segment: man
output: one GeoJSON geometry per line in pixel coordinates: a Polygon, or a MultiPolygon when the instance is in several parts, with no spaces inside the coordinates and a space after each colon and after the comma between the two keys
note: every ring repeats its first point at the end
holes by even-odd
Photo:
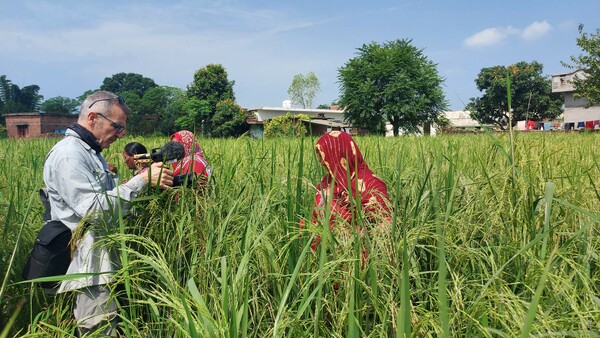
{"type": "Polygon", "coordinates": [[[162,188],[169,188],[173,182],[172,171],[162,167],[162,163],[153,163],[149,171],[142,175],[137,175],[123,185],[116,186],[101,151],[126,134],[126,121],[129,110],[122,98],[106,91],[98,91],[87,97],[82,105],[77,123],[70,126],[66,133],[66,137],[55,145],[48,154],[45,160],[43,178],[48,191],[52,220],[60,220],[75,233],[82,233],[81,237],[75,236],[76,246],[67,274],[82,273],[90,273],[95,275],[63,281],[57,292],[76,290],[74,310],[80,336],[92,331],[110,336],[116,334],[116,303],[109,297],[110,291],[106,285],[111,281],[113,271],[117,269],[115,254],[107,246],[98,244],[102,237],[103,224],[116,224],[119,206],[122,211],[127,211],[127,203],[137,196],[148,184],[162,188]]]}

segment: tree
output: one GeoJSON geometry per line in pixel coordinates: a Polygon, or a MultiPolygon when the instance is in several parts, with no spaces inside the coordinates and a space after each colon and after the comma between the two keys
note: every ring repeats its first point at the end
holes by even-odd
{"type": "Polygon", "coordinates": [[[123,73],[119,73],[110,78],[106,78],[104,83],[102,89],[88,90],[77,98],[82,102],[89,95],[99,90],[114,90],[125,99],[127,105],[131,111],[128,117],[127,124],[127,128],[130,134],[146,134],[154,132],[159,132],[163,134],[169,135],[175,132],[178,128],[175,124],[175,120],[185,114],[183,106],[187,99],[185,91],[179,88],[166,86],[150,85],[148,86],[140,85],[136,90],[133,85],[135,79],[141,80],[138,83],[155,83],[152,79],[141,77],[137,74],[129,74],[129,80],[125,80],[122,75],[123,73]],[[104,86],[108,84],[113,84],[119,82],[127,83],[123,86],[109,88],[104,86]],[[144,92],[140,98],[138,92],[144,92]]]}
{"type": "Polygon", "coordinates": [[[358,49],[358,56],[350,60],[338,70],[338,79],[340,84],[341,94],[339,102],[345,109],[345,117],[355,128],[359,128],[372,133],[385,133],[385,121],[392,123],[394,135],[398,135],[401,129],[407,132],[418,132],[420,127],[427,123],[435,123],[442,111],[447,110],[447,104],[441,86],[444,79],[438,75],[436,65],[425,56],[422,50],[411,45],[412,40],[403,39],[385,43],[381,45],[374,42],[364,45],[358,49]]]}
{"type": "Polygon", "coordinates": [[[160,89],[155,92],[151,92],[149,97],[145,96],[148,92],[158,87],[154,80],[135,73],[125,73],[121,72],[105,78],[102,85],[100,86],[100,90],[109,91],[123,97],[131,111],[128,117],[128,129],[131,134],[145,134],[150,133],[156,130],[159,118],[158,111],[161,111],[161,106],[164,102],[160,99],[160,89]]]}
{"type": "Polygon", "coordinates": [[[292,115],[288,112],[285,116],[278,116],[266,122],[264,128],[264,137],[287,137],[302,136],[307,134],[307,129],[303,124],[302,120],[307,120],[311,118],[307,115],[303,114],[292,115]]]}
{"type": "Polygon", "coordinates": [[[176,119],[175,125],[184,129],[196,132],[200,132],[201,134],[211,136],[207,128],[208,125],[207,120],[212,117],[212,108],[208,100],[200,100],[196,98],[190,98],[184,103],[183,107],[185,115],[182,116],[176,119]]]}
{"type": "Polygon", "coordinates": [[[40,87],[36,85],[31,85],[21,88],[17,85],[13,84],[4,74],[0,78],[0,113],[34,112],[38,110],[40,104],[43,99],[43,96],[39,94],[40,87]]]}
{"type": "Polygon", "coordinates": [[[213,122],[214,126],[212,136],[219,137],[236,137],[241,135],[248,130],[248,126],[245,120],[245,114],[241,107],[231,99],[227,99],[218,103],[217,104],[216,111],[213,117],[213,122]]]}
{"type": "MultiPolygon", "coordinates": [[[[210,64],[205,67],[198,70],[194,75],[194,80],[187,88],[188,99],[195,99],[197,102],[190,103],[189,107],[197,107],[198,101],[202,101],[208,104],[209,110],[205,115],[203,107],[202,112],[196,112],[193,119],[197,123],[202,123],[196,126],[206,136],[210,136],[213,129],[213,117],[217,109],[217,103],[230,99],[235,101],[235,96],[233,90],[234,81],[229,81],[227,77],[227,73],[224,67],[219,64],[210,64]]],[[[189,114],[194,110],[187,110],[189,114]]]]}
{"type": "Polygon", "coordinates": [[[63,115],[70,115],[75,113],[80,103],[78,100],[60,96],[51,98],[43,102],[40,106],[40,110],[46,113],[51,113],[63,115]]]}
{"type": "Polygon", "coordinates": [[[583,54],[576,56],[571,56],[570,58],[574,65],[570,65],[563,62],[563,66],[572,69],[581,69],[585,71],[586,76],[582,78],[574,77],[573,82],[576,91],[575,95],[578,97],[585,97],[588,101],[588,105],[600,104],[600,28],[596,29],[596,33],[588,35],[588,33],[583,32],[583,26],[581,23],[578,28],[580,36],[577,39],[577,45],[582,48],[583,54]]]}
{"type": "Polygon", "coordinates": [[[508,111],[507,84],[507,76],[510,76],[512,118],[513,124],[520,120],[530,119],[539,120],[546,118],[554,118],[562,113],[563,96],[559,94],[551,92],[551,79],[542,75],[543,65],[535,60],[530,63],[521,62],[508,66],[495,66],[482,69],[475,80],[478,90],[485,93],[479,98],[471,98],[465,109],[471,112],[471,116],[482,123],[489,124],[494,123],[504,130],[507,126],[509,120],[508,111]]]}
{"type": "Polygon", "coordinates": [[[157,86],[148,89],[140,100],[134,99],[136,111],[135,112],[135,121],[139,126],[139,132],[146,134],[164,129],[174,130],[174,120],[173,118],[162,120],[165,116],[165,109],[169,106],[172,99],[173,87],[168,87],[157,86]],[[170,127],[163,126],[163,128],[159,125],[170,123],[170,127]]]}
{"type": "Polygon", "coordinates": [[[229,81],[227,72],[223,66],[219,64],[210,64],[205,67],[198,70],[194,75],[194,80],[187,88],[188,98],[196,98],[200,100],[207,100],[215,109],[217,103],[224,100],[229,99],[235,100],[235,96],[233,90],[234,81],[229,81]]]}
{"type": "Polygon", "coordinates": [[[338,102],[334,100],[329,104],[319,104],[317,107],[317,109],[331,109],[333,107],[339,107],[339,102],[338,102]]]}
{"type": "Polygon", "coordinates": [[[151,79],[135,73],[118,73],[104,79],[103,83],[100,88],[100,90],[108,91],[122,96],[125,92],[135,93],[140,98],[142,98],[145,92],[150,89],[158,85],[151,79]]]}
{"type": "MultiPolygon", "coordinates": [[[[175,87],[168,87],[160,87],[164,96],[164,105],[159,113],[158,130],[163,134],[169,135],[179,130],[175,124],[176,119],[180,117],[185,111],[184,106],[187,101],[187,98],[185,90],[175,87]]],[[[148,94],[150,94],[149,90],[148,94]]]]}
{"type": "Polygon", "coordinates": [[[293,103],[298,105],[302,108],[312,108],[314,98],[320,89],[320,83],[317,77],[314,72],[310,72],[305,75],[299,74],[294,75],[292,82],[287,92],[290,98],[293,103]]]}
{"type": "Polygon", "coordinates": [[[130,91],[118,93],[125,100],[126,104],[130,110],[127,120],[127,127],[128,133],[133,135],[140,134],[144,134],[148,132],[147,127],[143,121],[146,114],[142,109],[143,97],[138,96],[136,92],[130,91]]]}

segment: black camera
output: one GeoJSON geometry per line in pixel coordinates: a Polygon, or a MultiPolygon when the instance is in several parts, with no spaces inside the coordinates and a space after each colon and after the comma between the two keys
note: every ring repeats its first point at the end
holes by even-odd
{"type": "Polygon", "coordinates": [[[175,175],[173,179],[173,187],[182,186],[191,187],[194,179],[194,174],[192,173],[188,173],[190,174],[185,174],[175,175]]]}
{"type": "Polygon", "coordinates": [[[180,142],[170,141],[161,148],[156,148],[152,149],[150,153],[144,154],[138,154],[134,155],[134,160],[136,164],[147,164],[157,162],[172,163],[176,161],[181,160],[185,155],[185,151],[183,146],[180,142]]]}

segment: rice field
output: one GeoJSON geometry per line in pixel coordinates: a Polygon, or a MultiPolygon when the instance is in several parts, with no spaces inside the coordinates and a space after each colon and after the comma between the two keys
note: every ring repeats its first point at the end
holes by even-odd
{"type": "MultiPolygon", "coordinates": [[[[107,230],[106,244],[117,248],[122,262],[113,291],[119,304],[123,336],[180,337],[600,337],[600,133],[521,133],[514,136],[514,153],[508,135],[496,134],[386,138],[357,136],[356,141],[372,171],[386,182],[394,207],[394,220],[380,231],[366,231],[362,237],[353,230],[364,224],[340,225],[330,232],[328,225],[299,229],[301,219],[310,219],[316,185],[324,174],[312,149],[317,139],[200,139],[207,158],[214,169],[209,188],[203,194],[184,188],[163,192],[150,189],[135,202],[132,213],[107,230]],[[314,235],[323,237],[315,252],[310,247],[314,235]],[[368,260],[361,259],[363,249],[369,252],[368,260]]],[[[57,139],[13,140],[0,140],[0,279],[0,337],[66,337],[75,335],[71,295],[46,296],[36,285],[21,282],[21,270],[42,221],[42,207],[36,191],[43,186],[42,171],[44,156],[57,139]]],[[[120,155],[124,145],[136,139],[150,148],[162,146],[168,139],[159,137],[127,138],[115,142],[104,154],[126,177],[128,173],[120,155]]]]}

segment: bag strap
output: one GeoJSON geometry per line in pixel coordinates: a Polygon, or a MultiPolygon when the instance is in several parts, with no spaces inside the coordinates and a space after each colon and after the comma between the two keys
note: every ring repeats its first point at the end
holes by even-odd
{"type": "Polygon", "coordinates": [[[47,222],[51,220],[51,210],[48,192],[46,187],[39,189],[39,196],[40,200],[44,206],[45,208],[44,215],[43,213],[43,218],[44,222],[47,222]]]}

